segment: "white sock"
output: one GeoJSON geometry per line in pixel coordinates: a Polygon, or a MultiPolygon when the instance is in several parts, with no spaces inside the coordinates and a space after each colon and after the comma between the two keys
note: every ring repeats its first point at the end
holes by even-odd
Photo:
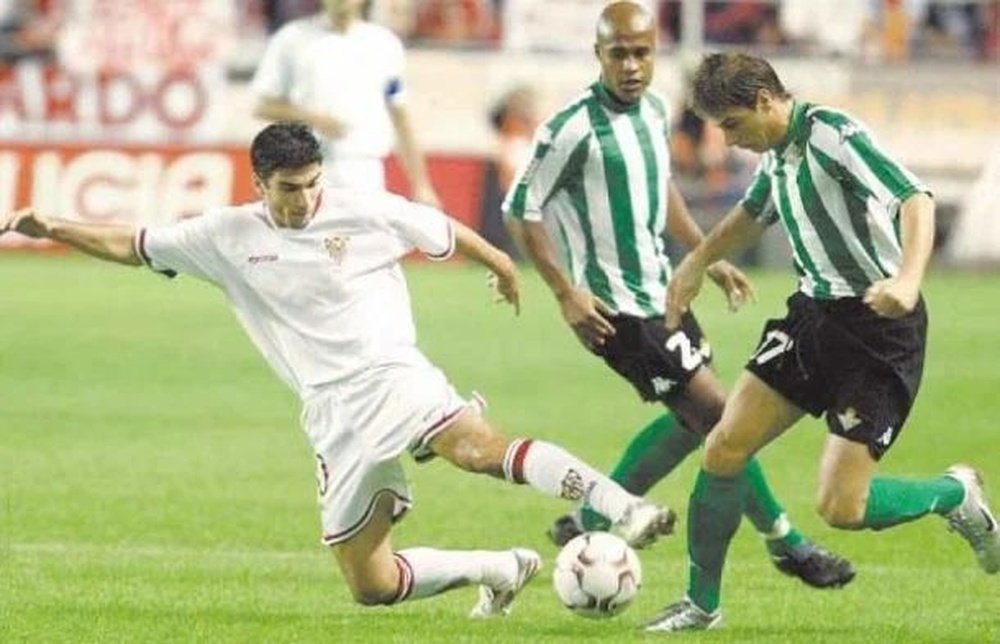
{"type": "Polygon", "coordinates": [[[400,578],[397,594],[394,603],[433,596],[451,589],[473,584],[482,584],[494,587],[503,586],[516,576],[518,564],[516,558],[511,551],[453,551],[428,548],[411,548],[394,553],[400,578]]]}
{"type": "Polygon", "coordinates": [[[508,448],[504,460],[503,467],[505,479],[517,483],[526,483],[543,492],[566,499],[585,503],[614,522],[624,514],[626,508],[640,499],[627,492],[615,482],[558,446],[540,440],[524,439],[515,439],[508,448]]]}

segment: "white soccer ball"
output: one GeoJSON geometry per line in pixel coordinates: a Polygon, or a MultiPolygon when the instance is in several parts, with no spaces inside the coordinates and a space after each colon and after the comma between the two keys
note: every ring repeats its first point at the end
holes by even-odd
{"type": "Polygon", "coordinates": [[[564,546],[556,558],[553,579],[555,590],[562,603],[576,614],[592,618],[606,618],[618,614],[633,601],[641,586],[642,575],[640,562],[637,556],[624,540],[608,532],[588,532],[575,537],[564,546]]]}

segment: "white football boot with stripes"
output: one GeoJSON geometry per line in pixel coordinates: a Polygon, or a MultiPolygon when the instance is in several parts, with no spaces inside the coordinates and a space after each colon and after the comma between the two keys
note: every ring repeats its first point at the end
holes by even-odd
{"type": "Polygon", "coordinates": [[[719,627],[722,622],[722,616],[719,610],[709,613],[700,608],[689,599],[684,599],[668,606],[644,626],[645,632],[672,632],[698,630],[711,630],[719,627]]]}

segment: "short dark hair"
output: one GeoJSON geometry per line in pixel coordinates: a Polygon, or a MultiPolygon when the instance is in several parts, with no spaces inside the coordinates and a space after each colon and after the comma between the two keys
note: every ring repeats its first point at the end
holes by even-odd
{"type": "Polygon", "coordinates": [[[276,170],[301,168],[310,164],[322,162],[322,155],[319,142],[308,126],[299,122],[277,122],[267,126],[254,137],[250,148],[251,164],[254,172],[261,181],[266,182],[276,170]]]}
{"type": "Polygon", "coordinates": [[[787,99],[792,96],[785,88],[770,64],[762,58],[740,53],[717,53],[704,56],[694,75],[692,82],[692,98],[695,111],[706,116],[717,117],[727,110],[736,107],[755,109],[759,90],[767,88],[776,98],[787,99]]]}

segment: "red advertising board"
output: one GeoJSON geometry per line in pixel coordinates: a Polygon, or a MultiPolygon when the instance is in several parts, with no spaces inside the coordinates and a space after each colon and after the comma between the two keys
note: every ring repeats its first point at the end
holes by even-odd
{"type": "MultiPolygon", "coordinates": [[[[245,148],[233,146],[166,146],[122,145],[106,146],[67,143],[58,145],[24,144],[0,146],[0,213],[31,204],[45,214],[98,222],[127,222],[139,225],[153,225],[200,213],[209,208],[255,200],[248,155],[245,148]]],[[[429,170],[445,211],[474,228],[479,226],[484,165],[481,158],[455,155],[429,158],[429,170]]],[[[407,189],[405,178],[395,161],[389,161],[387,174],[390,190],[405,194],[407,189]]],[[[0,246],[26,246],[26,240],[17,236],[0,237],[0,246]]]]}

